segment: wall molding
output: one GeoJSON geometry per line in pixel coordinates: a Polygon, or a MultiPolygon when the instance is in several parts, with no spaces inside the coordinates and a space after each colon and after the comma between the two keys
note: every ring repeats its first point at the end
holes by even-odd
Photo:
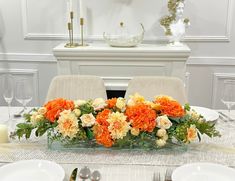
{"type": "MultiPolygon", "coordinates": [[[[57,61],[53,54],[41,54],[23,53],[0,53],[0,63],[3,62],[10,62],[8,61],[15,62],[30,62],[49,63],[57,63],[57,61]]],[[[234,65],[235,67],[235,57],[197,57],[191,56],[186,63],[186,65],[194,66],[195,65],[206,65],[210,66],[217,65],[229,66],[234,65]]]]}
{"type": "MultiPolygon", "coordinates": [[[[199,35],[189,36],[185,36],[184,41],[187,42],[229,42],[231,37],[232,18],[233,16],[233,0],[228,0],[227,7],[227,15],[225,29],[225,35],[218,35],[214,36],[208,35],[203,36],[199,35]]],[[[23,25],[24,39],[29,40],[66,40],[68,39],[68,35],[64,34],[59,34],[41,33],[37,33],[29,32],[28,27],[28,15],[29,17],[27,10],[28,7],[27,2],[29,0],[21,0],[22,16],[23,25]]],[[[154,37],[156,36],[149,36],[144,39],[144,42],[168,41],[168,39],[164,36],[154,37]]],[[[88,35],[87,37],[87,41],[103,41],[103,35],[88,35]]],[[[78,36],[80,35],[76,34],[74,35],[75,39],[79,39],[78,36]]]]}
{"type": "Polygon", "coordinates": [[[196,65],[200,65],[217,66],[229,66],[234,65],[235,67],[235,57],[189,57],[188,62],[187,60],[186,65],[190,65],[190,66],[196,65]]]}
{"type": "Polygon", "coordinates": [[[0,62],[7,62],[11,61],[20,62],[43,62],[52,63],[56,63],[56,60],[53,54],[40,54],[24,53],[0,53],[0,62]]]}

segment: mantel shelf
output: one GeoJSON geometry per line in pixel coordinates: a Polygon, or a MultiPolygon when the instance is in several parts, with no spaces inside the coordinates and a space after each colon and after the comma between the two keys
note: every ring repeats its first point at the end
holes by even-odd
{"type": "MultiPolygon", "coordinates": [[[[141,56],[142,57],[182,57],[189,56],[191,51],[189,47],[186,45],[184,45],[180,47],[176,47],[165,44],[142,44],[136,47],[127,48],[111,47],[105,44],[89,44],[91,45],[85,47],[67,48],[64,47],[65,44],[61,44],[59,45],[53,49],[53,52],[56,57],[60,57],[60,60],[65,60],[69,58],[73,59],[73,57],[90,57],[95,56],[102,55],[102,57],[112,57],[116,56],[121,57],[130,57],[132,56],[137,57],[141,56]]],[[[180,60],[184,61],[183,59],[180,60]]]]}
{"type": "Polygon", "coordinates": [[[128,84],[128,81],[134,76],[145,76],[143,75],[152,76],[175,76],[185,80],[185,66],[191,51],[189,47],[186,45],[179,47],[170,46],[165,44],[142,44],[136,47],[128,48],[121,48],[111,47],[105,44],[91,44],[85,47],[67,48],[64,47],[65,44],[60,44],[52,50],[57,60],[58,70],[58,74],[68,74],[91,75],[96,75],[101,77],[104,79],[107,90],[125,90],[128,84]]]}

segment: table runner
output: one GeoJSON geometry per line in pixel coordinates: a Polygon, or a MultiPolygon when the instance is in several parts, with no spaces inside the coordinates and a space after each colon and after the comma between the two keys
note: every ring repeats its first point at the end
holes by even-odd
{"type": "Polygon", "coordinates": [[[223,137],[217,138],[213,138],[211,139],[205,136],[202,137],[202,142],[198,143],[193,143],[189,145],[187,151],[170,150],[142,151],[105,150],[106,151],[94,150],[64,151],[56,151],[48,150],[47,145],[46,137],[37,138],[33,138],[29,140],[22,140],[20,141],[16,140],[8,144],[0,144],[0,162],[13,162],[18,160],[27,159],[45,159],[54,161],[58,163],[85,163],[90,164],[94,163],[107,164],[124,164],[147,165],[170,165],[175,166],[184,164],[192,162],[214,162],[223,164],[231,166],[235,166],[235,131],[231,127],[231,123],[218,120],[217,124],[217,128],[221,133],[223,137]]]}

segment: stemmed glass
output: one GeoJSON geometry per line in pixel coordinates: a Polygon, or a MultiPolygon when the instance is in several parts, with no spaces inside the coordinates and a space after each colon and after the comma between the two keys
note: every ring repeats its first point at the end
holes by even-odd
{"type": "Polygon", "coordinates": [[[33,92],[32,89],[32,81],[31,83],[30,79],[26,78],[23,78],[19,80],[16,83],[15,87],[16,89],[15,94],[15,98],[21,105],[22,103],[22,105],[24,109],[24,113],[26,110],[26,106],[32,99],[33,92]]]}
{"type": "Polygon", "coordinates": [[[9,120],[11,119],[11,115],[10,110],[11,105],[14,95],[14,79],[12,75],[8,74],[6,74],[5,76],[4,74],[3,83],[3,97],[6,102],[8,105],[8,112],[9,120]]]}
{"type": "Polygon", "coordinates": [[[231,109],[235,104],[235,80],[224,80],[222,90],[222,96],[221,101],[227,106],[228,112],[228,117],[229,121],[233,121],[232,117],[231,119],[231,113],[230,115],[231,109]]]}

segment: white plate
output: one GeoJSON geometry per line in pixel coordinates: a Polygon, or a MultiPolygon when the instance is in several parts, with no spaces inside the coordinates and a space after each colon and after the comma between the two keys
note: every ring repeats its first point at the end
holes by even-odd
{"type": "Polygon", "coordinates": [[[0,180],[3,181],[18,181],[16,180],[23,181],[63,181],[65,174],[64,169],[59,165],[54,162],[49,161],[45,160],[22,160],[24,161],[19,161],[4,165],[4,166],[0,167],[0,180]]]}
{"type": "Polygon", "coordinates": [[[234,181],[235,179],[235,169],[230,168],[219,164],[209,163],[194,163],[190,164],[187,164],[177,168],[173,171],[172,178],[173,181],[234,181]]]}
{"type": "Polygon", "coordinates": [[[200,114],[204,117],[206,121],[214,121],[218,119],[219,117],[219,115],[217,111],[207,108],[203,107],[195,106],[191,106],[191,109],[195,110],[196,112],[200,114]]]}

